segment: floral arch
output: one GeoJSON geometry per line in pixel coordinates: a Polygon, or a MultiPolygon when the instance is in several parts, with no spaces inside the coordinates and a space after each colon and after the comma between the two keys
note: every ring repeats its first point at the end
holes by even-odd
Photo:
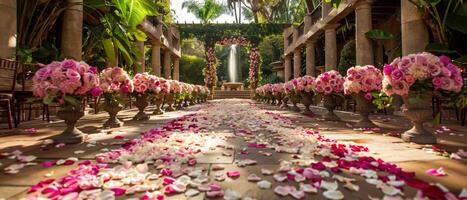
{"type": "MultiPolygon", "coordinates": [[[[250,63],[248,80],[250,88],[254,89],[258,86],[258,82],[260,78],[261,72],[259,69],[260,54],[256,46],[252,45],[251,41],[244,37],[239,37],[235,38],[224,38],[214,43],[222,46],[227,45],[241,45],[247,47],[249,54],[249,65],[250,63]]],[[[207,64],[205,70],[204,68],[204,72],[205,78],[204,79],[205,85],[211,88],[216,85],[217,81],[217,59],[215,56],[215,52],[213,46],[208,46],[206,52],[207,64]]]]}

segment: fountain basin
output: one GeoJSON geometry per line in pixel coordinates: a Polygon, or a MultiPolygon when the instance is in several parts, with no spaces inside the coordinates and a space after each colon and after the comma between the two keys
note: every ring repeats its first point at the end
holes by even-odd
{"type": "Polygon", "coordinates": [[[222,90],[229,91],[240,91],[244,89],[243,83],[237,82],[226,82],[222,84],[222,90]]]}

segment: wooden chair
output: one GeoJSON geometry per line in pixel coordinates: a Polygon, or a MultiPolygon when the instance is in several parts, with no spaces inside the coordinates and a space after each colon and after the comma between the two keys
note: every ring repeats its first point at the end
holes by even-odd
{"type": "Polygon", "coordinates": [[[17,122],[15,116],[14,92],[16,84],[16,79],[18,64],[16,61],[7,59],[0,59],[0,112],[7,114],[8,125],[9,129],[13,129],[13,123],[17,128],[17,122]]]}

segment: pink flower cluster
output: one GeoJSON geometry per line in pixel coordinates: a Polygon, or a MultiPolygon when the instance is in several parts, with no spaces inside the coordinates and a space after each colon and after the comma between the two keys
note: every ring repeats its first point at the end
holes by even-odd
{"type": "Polygon", "coordinates": [[[258,68],[259,63],[258,61],[260,57],[260,56],[259,52],[257,48],[253,48],[250,53],[250,62],[249,75],[249,79],[250,87],[252,88],[256,88],[258,85],[258,77],[257,79],[258,71],[259,66],[258,68]]]}
{"type": "Polygon", "coordinates": [[[292,83],[295,87],[297,92],[314,92],[316,84],[315,82],[315,78],[311,76],[307,75],[305,75],[305,76],[293,79],[292,82],[292,83]]]}
{"type": "Polygon", "coordinates": [[[451,61],[448,57],[444,56],[439,57],[430,53],[422,52],[423,53],[411,54],[401,58],[397,58],[390,64],[385,64],[383,72],[384,72],[383,91],[389,95],[397,94],[403,96],[408,95],[412,85],[419,81],[430,79],[431,84],[424,87],[433,88],[436,90],[441,90],[459,92],[463,85],[463,80],[459,68],[451,62],[451,61]]]}
{"type": "Polygon", "coordinates": [[[364,66],[359,66],[351,67],[347,72],[347,76],[345,77],[344,88],[344,93],[347,94],[363,92],[366,93],[373,91],[378,90],[378,91],[382,89],[382,83],[383,77],[381,71],[375,67],[371,65],[364,66]]]}
{"type": "Polygon", "coordinates": [[[272,89],[271,87],[272,94],[276,96],[277,95],[284,93],[284,83],[275,83],[277,84],[272,84],[272,89]]]}
{"type": "Polygon", "coordinates": [[[333,70],[322,73],[318,76],[315,81],[315,83],[316,81],[315,92],[327,95],[327,94],[336,93],[342,93],[344,89],[343,85],[345,80],[337,71],[333,70]]]}
{"type": "Polygon", "coordinates": [[[65,95],[74,95],[83,96],[99,85],[98,75],[96,74],[97,70],[95,67],[91,67],[84,62],[80,62],[70,59],[66,59],[60,62],[55,61],[47,65],[40,65],[41,67],[35,74],[33,78],[33,91],[34,95],[40,98],[43,98],[49,94],[55,94],[61,100],[65,95]]]}
{"type": "Polygon", "coordinates": [[[220,41],[217,42],[218,44],[223,45],[234,45],[232,44],[248,45],[250,42],[244,37],[239,37],[237,38],[225,38],[220,41]]]}
{"type": "Polygon", "coordinates": [[[211,87],[215,86],[215,85],[217,81],[217,70],[216,63],[217,61],[215,57],[214,51],[212,47],[208,47],[206,54],[207,59],[207,63],[206,67],[203,72],[205,76],[204,81],[206,86],[211,87]]]}
{"type": "Polygon", "coordinates": [[[256,88],[256,93],[261,95],[264,96],[268,94],[271,94],[273,91],[273,84],[267,83],[269,84],[266,84],[260,87],[256,88]]]}
{"type": "Polygon", "coordinates": [[[134,88],[133,82],[132,80],[125,70],[119,67],[111,67],[104,69],[100,74],[99,81],[100,79],[100,88],[103,92],[108,93],[129,93],[133,92],[134,88]]]}

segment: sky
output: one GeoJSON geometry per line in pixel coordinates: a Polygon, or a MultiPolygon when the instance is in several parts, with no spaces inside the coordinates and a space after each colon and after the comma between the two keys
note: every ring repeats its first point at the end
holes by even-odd
{"type": "MultiPolygon", "coordinates": [[[[188,23],[199,23],[200,21],[193,14],[189,13],[188,13],[186,9],[182,9],[182,4],[185,0],[170,0],[171,5],[171,9],[175,11],[174,21],[180,23],[184,23],[185,21],[188,23]]],[[[215,23],[217,20],[220,24],[225,22],[229,23],[233,23],[235,21],[235,17],[232,15],[228,14],[224,14],[220,16],[220,17],[213,21],[215,23]]],[[[202,0],[198,0],[198,2],[202,2],[202,0]]]]}

